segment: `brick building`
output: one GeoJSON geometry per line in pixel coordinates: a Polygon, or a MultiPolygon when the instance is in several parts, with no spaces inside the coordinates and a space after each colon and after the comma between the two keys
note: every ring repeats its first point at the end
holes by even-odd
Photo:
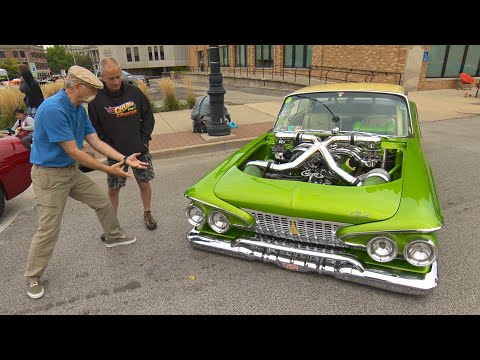
{"type": "MultiPolygon", "coordinates": [[[[479,77],[480,45],[219,45],[221,72],[230,74],[233,68],[236,75],[243,70],[245,74],[267,69],[277,75],[293,74],[309,76],[320,79],[327,78],[335,81],[384,82],[401,84],[409,91],[451,88],[456,88],[458,84],[459,74],[465,72],[475,77],[479,77]]],[[[189,62],[191,69],[209,66],[208,45],[189,45],[189,62]]]]}
{"type": "Polygon", "coordinates": [[[5,58],[12,58],[16,60],[20,63],[28,64],[34,63],[36,68],[38,80],[42,80],[46,79],[50,77],[50,70],[47,64],[46,54],[43,46],[39,45],[0,45],[0,61],[5,58]]]}

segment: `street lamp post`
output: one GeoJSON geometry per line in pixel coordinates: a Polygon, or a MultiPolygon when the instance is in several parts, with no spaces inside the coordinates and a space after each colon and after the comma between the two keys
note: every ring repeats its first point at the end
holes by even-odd
{"type": "Polygon", "coordinates": [[[207,131],[208,135],[215,136],[230,135],[230,128],[224,117],[224,95],[226,91],[223,87],[222,83],[223,79],[222,74],[220,73],[219,50],[218,45],[209,45],[210,66],[209,87],[207,94],[209,95],[211,111],[211,121],[206,123],[207,131]]]}
{"type": "Polygon", "coordinates": [[[74,50],[73,52],[73,48],[71,44],[70,46],[70,52],[72,53],[74,62],[74,65],[77,65],[74,50]]]}

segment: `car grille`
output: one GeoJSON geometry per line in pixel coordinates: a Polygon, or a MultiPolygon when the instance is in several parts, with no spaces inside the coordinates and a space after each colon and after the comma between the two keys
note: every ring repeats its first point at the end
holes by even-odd
{"type": "Polygon", "coordinates": [[[256,223],[254,231],[260,234],[300,242],[343,248],[348,247],[335,236],[336,230],[350,224],[341,223],[320,221],[308,219],[296,218],[260,212],[246,209],[246,211],[256,218],[256,223]]]}

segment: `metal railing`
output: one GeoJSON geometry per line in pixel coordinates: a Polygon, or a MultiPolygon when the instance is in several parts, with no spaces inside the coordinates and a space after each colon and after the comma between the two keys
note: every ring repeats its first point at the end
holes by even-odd
{"type": "MultiPolygon", "coordinates": [[[[401,85],[402,81],[402,74],[398,72],[380,71],[360,69],[322,66],[310,66],[306,68],[285,68],[263,67],[256,67],[222,66],[221,71],[222,75],[244,78],[255,78],[288,81],[292,81],[296,83],[311,85],[313,81],[322,83],[335,82],[374,82],[391,83],[401,85]]],[[[190,72],[194,74],[202,74],[207,75],[211,72],[208,66],[202,67],[190,67],[190,72]]]]}

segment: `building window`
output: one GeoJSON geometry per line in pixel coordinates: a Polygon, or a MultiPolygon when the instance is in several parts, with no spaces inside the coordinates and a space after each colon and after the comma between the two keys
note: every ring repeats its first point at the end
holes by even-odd
{"type": "Polygon", "coordinates": [[[432,45],[429,56],[426,78],[453,78],[458,77],[460,73],[464,72],[472,76],[480,76],[479,66],[480,64],[480,45],[432,45]]]}
{"type": "Polygon", "coordinates": [[[235,66],[244,67],[246,67],[248,63],[248,49],[247,45],[235,45],[235,66]]]}
{"type": "Polygon", "coordinates": [[[13,53],[14,58],[18,58],[18,51],[16,50],[14,50],[13,53]]]}
{"type": "Polygon", "coordinates": [[[160,60],[165,60],[164,52],[164,48],[163,46],[159,46],[160,52],[160,60]]]}
{"type": "Polygon", "coordinates": [[[158,47],[156,46],[154,46],[154,50],[155,60],[158,60],[159,59],[158,52],[158,47]]]}
{"type": "Polygon", "coordinates": [[[219,54],[220,66],[229,66],[228,47],[229,46],[219,46],[219,54]]]}
{"type": "Polygon", "coordinates": [[[465,72],[471,75],[472,76],[479,76],[480,74],[480,46],[478,45],[469,45],[467,50],[463,68],[463,72],[465,72]]]}
{"type": "Polygon", "coordinates": [[[256,45],[256,59],[255,66],[258,67],[273,67],[274,63],[273,50],[274,49],[272,45],[256,45]]]}
{"type": "Polygon", "coordinates": [[[138,47],[133,47],[134,54],[134,58],[136,62],[140,61],[139,52],[139,51],[138,47]]]}
{"type": "Polygon", "coordinates": [[[128,62],[132,62],[132,55],[131,48],[127,47],[129,48],[126,48],[127,63],[128,62]]]}
{"type": "Polygon", "coordinates": [[[5,55],[5,51],[4,50],[0,50],[0,58],[5,58],[6,56],[5,55]]]}
{"type": "Polygon", "coordinates": [[[284,67],[291,68],[289,67],[296,68],[306,68],[310,66],[312,62],[312,45],[284,45],[284,67]]]}
{"type": "Polygon", "coordinates": [[[25,51],[24,50],[20,50],[20,57],[24,58],[25,56],[25,51]]]}
{"type": "Polygon", "coordinates": [[[153,59],[152,47],[150,45],[148,48],[149,61],[152,61],[153,59]]]}

